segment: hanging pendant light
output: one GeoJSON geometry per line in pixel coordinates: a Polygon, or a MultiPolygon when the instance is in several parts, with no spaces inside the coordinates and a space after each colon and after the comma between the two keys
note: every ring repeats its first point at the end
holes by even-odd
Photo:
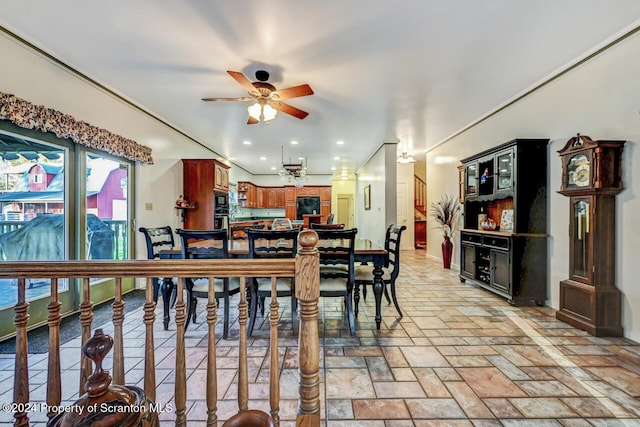
{"type": "Polygon", "coordinates": [[[397,162],[402,164],[415,163],[416,161],[413,157],[406,152],[404,152],[399,156],[398,157],[397,162]]]}

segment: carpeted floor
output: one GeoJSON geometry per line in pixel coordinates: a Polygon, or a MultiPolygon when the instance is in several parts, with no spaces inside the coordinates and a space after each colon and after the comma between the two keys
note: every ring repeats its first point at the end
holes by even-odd
{"type": "MultiPolygon", "coordinates": [[[[33,354],[48,352],[49,341],[49,327],[45,325],[28,332],[28,353],[33,354]]],[[[60,327],[60,344],[63,344],[81,335],[82,331],[79,319],[80,314],[79,312],[62,319],[60,327]]],[[[94,307],[94,314],[93,325],[101,325],[111,320],[112,314],[112,305],[113,299],[102,303],[94,307]]],[[[138,308],[144,304],[145,300],[145,290],[134,290],[124,295],[123,300],[125,303],[125,312],[129,312],[138,308]]],[[[15,337],[6,341],[0,342],[0,354],[11,354],[15,353],[15,337]]]]}

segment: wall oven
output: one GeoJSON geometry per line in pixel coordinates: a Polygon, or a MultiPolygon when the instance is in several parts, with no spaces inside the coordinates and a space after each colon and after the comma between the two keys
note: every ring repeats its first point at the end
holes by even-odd
{"type": "Polygon", "coordinates": [[[228,193],[224,192],[214,191],[214,229],[228,229],[229,202],[229,197],[228,193]]]}

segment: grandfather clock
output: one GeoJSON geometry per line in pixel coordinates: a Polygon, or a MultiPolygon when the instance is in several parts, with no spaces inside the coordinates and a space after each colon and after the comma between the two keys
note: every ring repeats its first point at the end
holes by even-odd
{"type": "Polygon", "coordinates": [[[615,227],[615,197],[623,188],[621,176],[621,157],[625,141],[593,140],[587,136],[577,134],[558,152],[562,162],[562,183],[560,193],[570,198],[570,222],[569,235],[570,246],[569,279],[560,282],[560,307],[555,317],[596,336],[622,336],[623,330],[621,323],[621,294],[615,284],[615,227]]]}

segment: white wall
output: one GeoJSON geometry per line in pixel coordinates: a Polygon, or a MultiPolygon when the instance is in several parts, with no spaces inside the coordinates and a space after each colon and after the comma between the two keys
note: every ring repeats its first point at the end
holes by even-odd
{"type": "MultiPolygon", "coordinates": [[[[548,187],[549,201],[547,214],[549,239],[548,305],[557,309],[559,304],[559,282],[568,278],[569,246],[568,236],[569,212],[568,198],[558,194],[561,178],[561,165],[557,152],[577,131],[594,139],[610,139],[627,140],[623,155],[623,181],[626,188],[617,196],[616,229],[616,283],[622,294],[622,323],[626,337],[640,342],[640,286],[636,283],[640,273],[640,264],[636,259],[640,237],[640,199],[636,193],[640,190],[640,152],[637,147],[640,136],[640,35],[634,35],[543,87],[506,109],[428,153],[427,166],[428,200],[437,200],[443,193],[457,194],[457,167],[459,159],[515,138],[551,138],[548,153],[548,187]]],[[[440,258],[440,242],[429,229],[428,255],[440,258]]],[[[460,245],[456,242],[456,257],[460,245]]]]}
{"type": "Polygon", "coordinates": [[[368,239],[384,247],[386,228],[389,224],[396,223],[396,152],[396,145],[384,143],[379,149],[357,172],[355,203],[356,207],[356,222],[358,230],[358,237],[368,239]],[[364,188],[370,184],[370,210],[364,210],[364,188]]]}

